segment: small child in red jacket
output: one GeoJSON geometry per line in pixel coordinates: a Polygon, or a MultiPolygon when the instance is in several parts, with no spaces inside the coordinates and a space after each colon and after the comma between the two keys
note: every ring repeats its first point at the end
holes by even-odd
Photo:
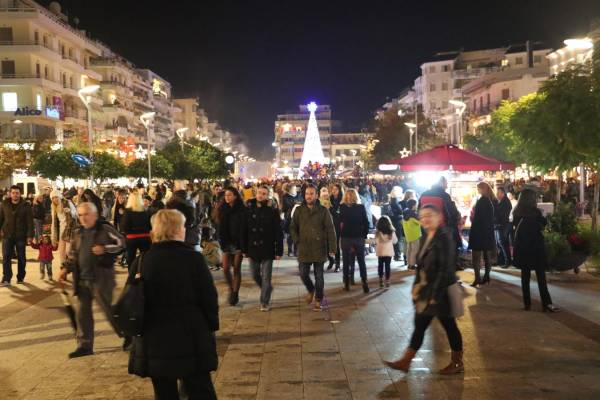
{"type": "Polygon", "coordinates": [[[42,235],[42,241],[38,244],[35,240],[32,244],[33,249],[39,249],[39,254],[38,259],[40,263],[40,269],[41,279],[45,279],[46,271],[49,280],[52,281],[53,280],[52,271],[53,251],[57,251],[57,245],[53,245],[49,235],[42,235]]]}

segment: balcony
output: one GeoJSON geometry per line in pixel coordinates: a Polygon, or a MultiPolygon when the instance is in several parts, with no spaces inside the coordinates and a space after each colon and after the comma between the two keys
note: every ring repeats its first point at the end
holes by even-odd
{"type": "Polygon", "coordinates": [[[101,80],[101,85],[106,87],[109,88],[114,88],[117,93],[126,95],[127,96],[133,96],[133,89],[117,81],[113,81],[103,80],[102,82],[101,80]]]}
{"type": "Polygon", "coordinates": [[[15,85],[37,85],[51,88],[58,91],[63,91],[62,84],[58,82],[48,78],[44,78],[40,75],[34,74],[12,74],[2,73],[0,76],[0,82],[7,81],[6,84],[15,85]]]}
{"type": "Polygon", "coordinates": [[[476,68],[457,70],[452,70],[452,79],[473,79],[495,72],[500,71],[502,67],[487,67],[483,68],[476,68]]]}
{"type": "Polygon", "coordinates": [[[24,41],[19,41],[13,40],[11,41],[0,41],[0,53],[16,52],[29,53],[34,53],[38,52],[42,53],[44,57],[55,60],[56,61],[60,60],[60,54],[48,44],[44,44],[37,41],[28,40],[24,41]]]}

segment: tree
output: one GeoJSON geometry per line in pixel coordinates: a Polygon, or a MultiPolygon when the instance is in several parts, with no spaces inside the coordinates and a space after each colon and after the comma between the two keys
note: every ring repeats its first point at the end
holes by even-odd
{"type": "Polygon", "coordinates": [[[107,179],[114,179],[126,176],[127,174],[127,168],[121,160],[108,153],[102,152],[95,152],[93,163],[90,167],[85,168],[86,174],[87,176],[91,167],[94,177],[94,183],[99,186],[104,181],[107,179]]]}
{"type": "MultiPolygon", "coordinates": [[[[163,156],[159,154],[151,157],[151,169],[152,177],[168,179],[171,179],[173,174],[173,167],[169,161],[163,156]]],[[[148,177],[148,164],[147,159],[139,159],[130,163],[127,168],[128,176],[136,178],[148,177]]]]}
{"type": "Polygon", "coordinates": [[[530,100],[525,97],[517,102],[506,101],[501,103],[500,107],[491,114],[491,119],[490,123],[479,127],[475,133],[466,135],[464,141],[466,148],[477,152],[483,155],[504,161],[508,161],[518,164],[527,163],[528,161],[522,142],[510,124],[512,118],[520,103],[530,100]]]}
{"type": "MultiPolygon", "coordinates": [[[[375,132],[375,140],[378,140],[373,149],[373,157],[376,163],[383,163],[395,159],[399,157],[399,152],[405,148],[410,149],[410,130],[404,123],[414,123],[415,118],[413,114],[398,115],[398,108],[393,107],[380,114],[372,123],[370,130],[375,132]]],[[[418,147],[419,151],[427,150],[445,142],[444,138],[439,135],[436,126],[419,111],[418,122],[418,147]]],[[[413,136],[413,147],[415,138],[413,136]]]]}
{"type": "Polygon", "coordinates": [[[55,180],[60,177],[63,183],[66,178],[82,178],[87,175],[86,171],[74,162],[71,158],[73,151],[69,149],[61,149],[54,151],[50,151],[42,153],[35,157],[29,169],[31,172],[36,173],[50,180],[55,180]]]}
{"type": "Polygon", "coordinates": [[[161,155],[170,162],[173,168],[172,179],[187,179],[192,180],[197,178],[200,179],[225,177],[229,175],[226,164],[224,160],[225,154],[221,151],[205,142],[194,139],[190,139],[182,151],[179,140],[175,140],[167,144],[159,153],[161,155]]]}

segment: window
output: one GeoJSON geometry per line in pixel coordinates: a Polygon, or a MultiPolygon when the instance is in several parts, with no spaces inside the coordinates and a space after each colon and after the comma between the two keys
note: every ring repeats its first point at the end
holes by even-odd
{"type": "Polygon", "coordinates": [[[67,86],[66,74],[64,72],[62,75],[62,83],[64,88],[68,87],[67,86]]]}
{"type": "Polygon", "coordinates": [[[436,107],[436,103],[435,101],[431,101],[430,103],[430,107],[431,109],[435,109],[436,107]]]}
{"type": "Polygon", "coordinates": [[[44,75],[45,79],[49,79],[49,70],[48,65],[45,65],[44,70],[44,75]]]}
{"type": "Polygon", "coordinates": [[[516,65],[522,65],[523,63],[523,57],[516,57],[515,62],[516,65]]]}
{"type": "Polygon", "coordinates": [[[430,92],[435,92],[436,90],[436,85],[435,83],[431,83],[430,86],[430,92]]]}
{"type": "Polygon", "coordinates": [[[507,67],[509,64],[509,60],[507,59],[503,59],[501,62],[501,66],[503,67],[507,67]]]}
{"type": "Polygon", "coordinates": [[[36,69],[36,77],[39,78],[41,77],[41,67],[38,61],[36,64],[35,71],[36,69]]]}
{"type": "Polygon", "coordinates": [[[429,73],[435,73],[436,71],[436,66],[430,66],[429,69],[429,73]]]}
{"type": "Polygon", "coordinates": [[[448,101],[443,100],[441,103],[442,105],[442,109],[446,109],[448,106],[448,101]]]}
{"type": "Polygon", "coordinates": [[[443,82],[442,85],[442,91],[447,91],[448,89],[448,84],[447,82],[443,82]]]}
{"type": "Polygon", "coordinates": [[[490,93],[487,93],[487,106],[488,110],[490,108],[491,98],[490,93]]]}
{"type": "Polygon", "coordinates": [[[3,110],[6,111],[16,111],[18,107],[18,102],[17,93],[15,92],[6,92],[2,93],[2,98],[3,110]]]}
{"type": "Polygon", "coordinates": [[[64,44],[60,44],[60,51],[62,56],[64,57],[65,55],[65,48],[64,44]]]}
{"type": "Polygon", "coordinates": [[[542,58],[541,55],[535,55],[534,58],[534,64],[538,64],[542,62],[542,58]]]}
{"type": "Polygon", "coordinates": [[[37,94],[36,97],[36,108],[39,110],[43,109],[42,108],[42,96],[39,94],[37,94]]]}
{"type": "Polygon", "coordinates": [[[449,72],[450,70],[450,65],[448,64],[442,66],[442,71],[445,72],[449,72]]]}
{"type": "Polygon", "coordinates": [[[36,45],[39,44],[39,33],[38,31],[34,31],[34,42],[36,45]]]}
{"type": "Polygon", "coordinates": [[[480,111],[483,111],[483,96],[480,96],[480,111]]]}
{"type": "Polygon", "coordinates": [[[44,35],[43,38],[43,45],[46,47],[48,47],[48,43],[47,39],[48,39],[46,35],[44,35]]]}
{"type": "Polygon", "coordinates": [[[8,77],[6,78],[15,77],[16,73],[15,61],[13,60],[3,60],[0,65],[1,67],[1,72],[3,77],[8,77]]]}
{"type": "Polygon", "coordinates": [[[507,88],[502,90],[502,100],[508,100],[510,97],[510,90],[507,88]]]}
{"type": "Polygon", "coordinates": [[[69,78],[69,87],[73,89],[74,87],[73,82],[73,78],[71,75],[69,78]]]}
{"type": "Polygon", "coordinates": [[[477,99],[474,99],[473,102],[473,110],[474,112],[477,108],[477,99]]]}

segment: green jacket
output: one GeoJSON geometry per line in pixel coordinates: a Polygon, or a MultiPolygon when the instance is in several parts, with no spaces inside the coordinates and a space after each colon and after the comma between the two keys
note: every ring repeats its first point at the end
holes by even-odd
{"type": "Polygon", "coordinates": [[[298,262],[325,262],[329,251],[334,252],[336,248],[336,234],[330,212],[318,202],[311,209],[304,203],[295,209],[290,226],[290,231],[292,238],[298,249],[298,262]]]}
{"type": "Polygon", "coordinates": [[[407,242],[412,242],[420,239],[422,234],[420,223],[417,219],[411,217],[408,221],[406,220],[402,221],[403,231],[407,242]]]}

